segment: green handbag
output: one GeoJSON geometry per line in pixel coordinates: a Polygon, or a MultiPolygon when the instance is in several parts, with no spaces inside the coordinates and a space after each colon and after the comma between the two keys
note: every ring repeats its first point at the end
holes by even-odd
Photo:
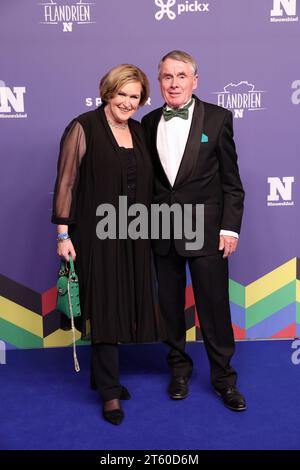
{"type": "Polygon", "coordinates": [[[74,365],[76,372],[80,372],[80,368],[76,352],[76,337],[75,332],[74,317],[77,317],[81,315],[80,305],[78,276],[76,274],[72,257],[69,255],[69,262],[62,260],[59,272],[59,276],[56,284],[57,290],[57,301],[56,308],[70,319],[71,323],[73,342],[73,353],[74,365]]]}
{"type": "Polygon", "coordinates": [[[59,276],[57,282],[57,309],[64,314],[70,319],[73,317],[77,317],[81,315],[80,307],[79,288],[78,277],[75,271],[73,259],[69,255],[69,263],[64,260],[61,260],[61,264],[59,272],[59,276]]]}

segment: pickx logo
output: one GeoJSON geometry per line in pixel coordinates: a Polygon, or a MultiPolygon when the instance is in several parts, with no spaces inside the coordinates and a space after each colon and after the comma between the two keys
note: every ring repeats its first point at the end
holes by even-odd
{"type": "Polygon", "coordinates": [[[223,107],[232,111],[235,118],[244,118],[244,110],[253,111],[262,110],[266,109],[262,107],[262,95],[264,91],[255,90],[255,86],[247,81],[242,81],[236,84],[232,83],[227,84],[222,91],[217,92],[213,92],[213,94],[217,94],[217,105],[223,107]]]}
{"type": "Polygon", "coordinates": [[[72,1],[67,4],[62,5],[52,0],[47,1],[49,2],[41,3],[38,4],[43,7],[43,21],[39,22],[42,24],[53,25],[62,25],[63,32],[72,32],[74,23],[78,25],[95,23],[95,21],[92,21],[91,12],[91,7],[95,3],[84,2],[80,0],[76,2],[72,1]]]}
{"type": "Polygon", "coordinates": [[[294,202],[292,199],[292,185],[294,182],[294,176],[288,177],[281,177],[283,178],[275,177],[268,177],[268,182],[270,186],[270,189],[268,197],[268,206],[293,206],[294,202]]]}
{"type": "Polygon", "coordinates": [[[27,118],[27,114],[25,112],[24,99],[24,95],[26,92],[26,87],[20,86],[15,87],[11,88],[6,86],[4,81],[0,81],[0,118],[27,118]]]}
{"type": "Polygon", "coordinates": [[[273,7],[270,12],[270,21],[273,22],[287,22],[298,21],[298,17],[296,11],[296,1],[298,0],[273,0],[273,7]]]}
{"type": "Polygon", "coordinates": [[[175,6],[176,0],[168,0],[164,2],[163,0],[155,0],[155,4],[162,9],[155,14],[155,19],[159,21],[160,20],[166,15],[170,20],[174,20],[176,17],[176,13],[173,11],[171,11],[171,7],[175,6]]]}
{"type": "Polygon", "coordinates": [[[179,16],[184,13],[192,13],[209,12],[209,3],[201,3],[196,0],[194,1],[189,1],[187,0],[183,3],[178,3],[177,5],[177,0],[154,0],[156,5],[161,9],[155,14],[155,19],[159,21],[165,17],[171,20],[175,20],[177,15],[179,16]]]}

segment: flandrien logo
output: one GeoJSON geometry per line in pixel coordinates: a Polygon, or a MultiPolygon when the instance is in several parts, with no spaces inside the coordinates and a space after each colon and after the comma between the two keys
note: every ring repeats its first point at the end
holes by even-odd
{"type": "Polygon", "coordinates": [[[175,0],[154,0],[156,6],[161,9],[155,13],[155,19],[159,21],[163,19],[164,17],[170,20],[175,20],[177,16],[187,13],[196,13],[209,12],[209,3],[202,3],[197,0],[191,1],[186,0],[185,2],[180,3],[175,0]]]}
{"type": "Polygon", "coordinates": [[[222,107],[231,110],[233,113],[234,118],[244,118],[244,111],[254,111],[267,109],[262,106],[262,96],[265,91],[255,90],[255,86],[247,81],[241,81],[237,84],[231,83],[227,84],[222,91],[214,92],[212,93],[217,95],[217,104],[222,107]]]}
{"type": "Polygon", "coordinates": [[[270,12],[270,22],[293,22],[298,21],[297,10],[297,0],[273,0],[273,7],[270,12]]]}
{"type": "Polygon", "coordinates": [[[299,105],[300,103],[300,80],[295,80],[294,82],[293,80],[291,87],[294,91],[293,91],[291,96],[291,100],[294,105],[299,105]]]}
{"type": "Polygon", "coordinates": [[[294,206],[294,202],[292,199],[292,184],[294,183],[294,179],[293,175],[288,177],[281,177],[283,178],[275,177],[268,177],[268,182],[270,186],[269,194],[267,199],[268,201],[268,206],[294,206]]]}
{"type": "Polygon", "coordinates": [[[41,24],[54,25],[60,25],[63,32],[73,32],[73,25],[75,24],[79,25],[96,23],[92,21],[91,8],[95,3],[84,2],[80,0],[77,2],[71,2],[68,4],[62,4],[56,1],[51,0],[44,3],[38,3],[43,9],[43,21],[40,21],[41,24]]]}
{"type": "Polygon", "coordinates": [[[27,118],[27,113],[25,113],[24,96],[26,92],[26,87],[23,86],[7,87],[4,81],[0,80],[0,118],[27,118]]]}

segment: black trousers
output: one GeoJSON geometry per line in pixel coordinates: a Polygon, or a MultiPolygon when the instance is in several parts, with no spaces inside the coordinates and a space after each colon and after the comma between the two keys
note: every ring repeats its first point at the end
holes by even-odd
{"type": "Polygon", "coordinates": [[[121,386],[119,380],[119,349],[117,344],[112,344],[100,343],[98,344],[92,344],[91,381],[95,384],[100,395],[104,402],[105,401],[120,398],[121,392],[121,386]]]}
{"type": "Polygon", "coordinates": [[[173,376],[190,376],[193,365],[191,358],[185,353],[185,340],[186,334],[184,310],[185,306],[186,272],[186,261],[189,265],[195,300],[204,342],[210,365],[212,386],[220,390],[227,386],[232,386],[236,384],[237,375],[235,371],[230,365],[230,361],[235,349],[234,337],[231,322],[228,286],[229,281],[228,274],[228,261],[222,257],[223,252],[210,256],[187,258],[180,256],[172,243],[169,253],[165,256],[156,255],[155,260],[158,279],[158,289],[160,308],[166,324],[168,338],[167,342],[171,348],[167,360],[173,376]]]}

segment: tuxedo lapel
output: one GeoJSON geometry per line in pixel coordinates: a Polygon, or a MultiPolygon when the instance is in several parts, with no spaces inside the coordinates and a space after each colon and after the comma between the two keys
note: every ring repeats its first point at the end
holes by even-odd
{"type": "Polygon", "coordinates": [[[201,145],[201,139],[203,127],[205,110],[204,112],[204,105],[198,98],[194,97],[195,99],[195,104],[191,126],[184,153],[181,162],[174,184],[174,188],[182,184],[185,180],[189,178],[193,171],[198,159],[201,145]]]}
{"type": "Polygon", "coordinates": [[[154,118],[153,125],[153,135],[152,139],[153,145],[153,153],[155,174],[159,177],[164,185],[165,186],[171,189],[172,187],[163,167],[157,150],[157,135],[158,127],[162,114],[162,108],[160,108],[156,114],[154,118]]]}

